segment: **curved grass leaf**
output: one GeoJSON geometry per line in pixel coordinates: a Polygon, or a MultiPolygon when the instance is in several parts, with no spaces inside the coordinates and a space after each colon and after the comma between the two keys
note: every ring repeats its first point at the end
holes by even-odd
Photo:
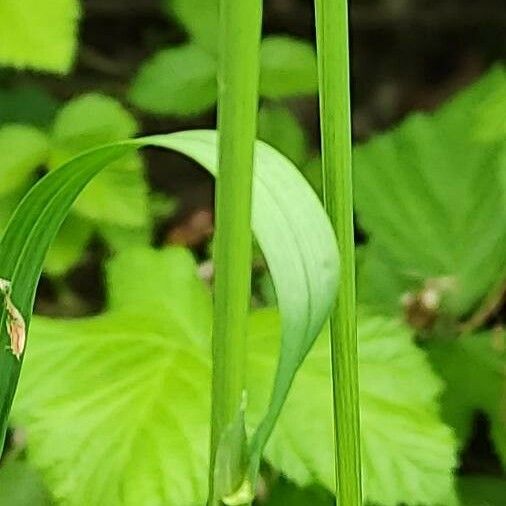
{"type": "MultiPolygon", "coordinates": [[[[256,149],[253,206],[253,228],[269,265],[276,287],[283,325],[280,358],[269,406],[250,445],[252,476],[256,474],[262,451],[272,431],[295,375],[322,327],[335,300],[338,276],[338,256],[336,243],[331,227],[318,199],[294,166],[283,156],[267,145],[259,142],[256,149]]],[[[21,203],[11,220],[0,245],[0,278],[12,281],[11,299],[29,324],[37,284],[47,250],[73,203],[89,182],[107,165],[138,148],[148,145],[175,150],[192,158],[216,175],[217,137],[215,131],[190,131],[121,142],[93,149],[73,159],[41,180],[21,203]]],[[[21,366],[9,349],[9,338],[5,326],[6,310],[2,313],[0,344],[0,404],[1,438],[5,434],[7,419],[15,392],[21,366]]]]}

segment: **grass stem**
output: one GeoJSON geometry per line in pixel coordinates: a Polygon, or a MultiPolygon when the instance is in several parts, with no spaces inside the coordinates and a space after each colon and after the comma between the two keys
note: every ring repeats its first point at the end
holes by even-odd
{"type": "Polygon", "coordinates": [[[316,0],[316,16],[319,70],[324,192],[325,205],[335,230],[339,243],[342,262],[342,270],[338,301],[331,318],[332,371],[334,395],[334,414],[336,449],[336,504],[348,506],[362,505],[361,478],[358,370],[355,280],[355,256],[353,212],[351,129],[348,24],[348,6],[346,0],[316,0]]]}
{"type": "Polygon", "coordinates": [[[224,430],[235,420],[240,409],[245,383],[246,328],[250,302],[250,292],[252,243],[251,226],[251,201],[254,143],[256,136],[258,102],[259,52],[261,28],[262,0],[220,0],[220,66],[218,76],[219,97],[218,102],[218,122],[220,139],[219,160],[219,170],[216,189],[216,226],[214,255],[215,279],[213,337],[213,362],[210,485],[209,501],[212,506],[221,504],[220,498],[215,496],[213,480],[217,449],[224,430]]]}

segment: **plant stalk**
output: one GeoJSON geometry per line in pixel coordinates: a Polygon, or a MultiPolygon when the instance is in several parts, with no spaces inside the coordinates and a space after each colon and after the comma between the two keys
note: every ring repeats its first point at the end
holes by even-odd
{"type": "Polygon", "coordinates": [[[220,0],[220,60],[218,76],[218,123],[220,140],[219,155],[219,168],[216,190],[216,227],[214,251],[215,277],[213,334],[213,350],[211,445],[209,488],[209,505],[216,506],[222,504],[214,486],[214,474],[217,450],[223,433],[237,418],[241,405],[246,382],[246,327],[250,303],[252,243],[251,222],[251,203],[254,145],[256,134],[258,103],[259,57],[262,10],[262,0],[220,0]]]}
{"type": "Polygon", "coordinates": [[[353,213],[351,123],[349,60],[348,4],[346,0],[316,0],[316,14],[320,99],[324,196],[325,205],[338,239],[342,262],[342,272],[337,304],[330,318],[331,347],[336,455],[336,504],[348,506],[358,506],[362,504],[360,448],[360,429],[355,281],[355,255],[353,213]]]}

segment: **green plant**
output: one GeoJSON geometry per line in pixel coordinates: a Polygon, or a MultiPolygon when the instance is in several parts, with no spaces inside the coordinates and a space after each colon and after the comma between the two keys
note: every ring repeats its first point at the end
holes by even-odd
{"type": "Polygon", "coordinates": [[[499,65],[432,115],[415,115],[407,119],[396,129],[356,148],[356,202],[359,220],[369,235],[369,242],[362,252],[359,273],[359,296],[362,301],[384,313],[403,315],[415,330],[434,366],[447,386],[441,401],[443,417],[455,430],[462,452],[472,435],[472,427],[477,412],[485,414],[490,425],[490,438],[503,468],[505,464],[504,383],[505,379],[504,332],[494,319],[499,317],[506,276],[504,261],[506,255],[504,163],[505,139],[499,127],[494,135],[484,134],[485,117],[490,116],[493,124],[502,106],[506,81],[506,71],[499,65]]]}
{"type": "MultiPolygon", "coordinates": [[[[252,500],[252,483],[259,483],[255,505],[331,504],[336,487],[328,332],[320,329],[333,304],[338,264],[332,229],[315,195],[289,161],[264,143],[258,143],[253,184],[253,228],[271,272],[255,244],[253,263],[253,295],[245,332],[247,282],[229,286],[241,296],[225,299],[218,266],[214,314],[210,288],[190,251],[179,247],[152,248],[154,203],[144,179],[144,163],[134,151],[146,142],[186,154],[217,174],[218,143],[215,132],[197,131],[123,141],[143,128],[115,99],[89,93],[57,108],[57,102],[38,88],[13,86],[9,77],[0,95],[0,209],[7,231],[0,245],[0,285],[5,297],[0,354],[0,411],[4,427],[21,365],[7,346],[24,352],[18,307],[30,327],[26,358],[11,419],[9,444],[0,466],[0,504],[42,506],[56,503],[71,506],[130,506],[148,503],[175,505],[203,504],[208,494],[212,324],[241,301],[236,328],[247,335],[248,351],[245,365],[241,348],[226,349],[235,357],[219,371],[241,364],[226,433],[220,442],[216,502],[235,503],[252,500]],[[61,224],[44,267],[58,288],[92,236],[108,245],[106,304],[96,315],[66,319],[29,317],[45,252],[61,224]],[[243,388],[249,393],[240,407],[243,388]]],[[[505,135],[506,74],[499,66],[435,113],[410,116],[396,128],[355,148],[355,202],[361,242],[358,251],[358,320],[362,472],[364,501],[372,505],[503,505],[506,452],[504,423],[505,333],[501,327],[505,277],[505,135]],[[483,469],[467,469],[477,412],[489,431],[491,452],[483,469]]],[[[279,98],[316,91],[315,57],[310,45],[275,35],[262,41],[263,98],[258,124],[259,136],[297,164],[316,189],[321,190],[321,162],[298,118],[298,103],[281,104],[279,98]]],[[[218,58],[228,53],[218,49],[216,1],[172,0],[169,8],[190,36],[190,42],[159,56],[180,63],[160,89],[157,72],[145,84],[162,90],[157,105],[178,116],[213,106],[217,93],[215,78],[218,58]]],[[[334,224],[345,215],[350,226],[350,181],[343,181],[345,199],[334,199],[335,155],[344,154],[343,166],[349,170],[349,127],[345,30],[324,30],[330,14],[321,7],[345,5],[320,1],[318,18],[326,199],[334,224]],[[334,124],[346,132],[338,137],[343,150],[334,150],[334,124]],[[335,202],[347,204],[343,214],[335,211],[335,202]],[[332,85],[339,76],[345,86],[332,85]]],[[[248,94],[249,120],[222,132],[224,153],[239,153],[247,176],[254,129],[253,80],[248,88],[235,87],[237,101],[248,94]]],[[[248,176],[237,205],[244,222],[235,230],[244,247],[237,253],[218,240],[217,264],[244,279],[249,269],[248,253],[248,176]]],[[[349,227],[343,242],[346,301],[350,304],[353,252],[349,227]]],[[[337,491],[358,500],[357,468],[337,491]]],[[[340,460],[341,467],[357,460],[355,437],[340,460]]],[[[225,97],[219,107],[237,119],[241,113],[225,97]]],[[[230,213],[221,213],[221,231],[232,223],[230,213]]],[[[33,34],[50,36],[43,19],[33,34]]],[[[341,388],[356,385],[353,378],[337,385],[341,388]]],[[[217,185],[234,189],[228,178],[217,185]]],[[[30,66],[41,53],[30,54],[30,66]]],[[[233,200],[220,199],[222,209],[233,200]]],[[[351,324],[354,311],[345,314],[351,324]]]]}
{"type": "MultiPolygon", "coordinates": [[[[295,374],[312,345],[325,321],[334,299],[337,280],[337,251],[333,235],[324,212],[305,182],[288,160],[266,145],[257,145],[256,186],[253,203],[253,226],[270,266],[284,320],[283,335],[279,366],[269,407],[252,440],[250,452],[252,469],[258,467],[255,463],[260,456],[282,407],[295,374]],[[285,249],[281,256],[277,247],[280,234],[285,238],[285,249]],[[292,198],[300,204],[295,213],[291,207],[292,198]],[[317,251],[310,249],[310,243],[320,245],[317,251]],[[293,268],[286,272],[287,260],[293,268]],[[309,238],[309,246],[303,243],[309,238]]],[[[0,244],[0,277],[9,283],[8,298],[24,317],[27,325],[33,304],[34,292],[47,249],[74,201],[89,181],[105,167],[119,158],[146,144],[177,150],[196,159],[211,171],[216,172],[216,136],[214,132],[196,131],[121,142],[89,151],[71,160],[47,176],[34,187],[20,205],[12,218],[0,244]]],[[[2,324],[2,342],[6,345],[1,357],[3,365],[0,378],[2,430],[5,436],[7,419],[22,364],[11,353],[11,341],[17,328],[8,330],[2,324]]],[[[10,311],[8,316],[4,308],[3,321],[14,314],[10,311]]]]}
{"type": "Polygon", "coordinates": [[[77,43],[77,26],[80,10],[78,0],[53,0],[47,4],[34,0],[26,0],[22,3],[15,0],[3,0],[0,5],[0,31],[2,35],[2,42],[0,46],[0,65],[21,68],[30,68],[60,73],[67,72],[72,64],[77,43]]]}
{"type": "Polygon", "coordinates": [[[320,82],[320,108],[322,139],[323,192],[325,205],[339,241],[342,260],[342,276],[336,306],[330,317],[330,336],[331,340],[336,456],[336,500],[338,504],[357,506],[362,505],[362,487],[360,453],[360,438],[358,368],[355,273],[355,246],[354,242],[350,91],[349,78],[348,5],[345,0],[316,0],[316,17],[320,82]]]}
{"type": "MultiPolygon", "coordinates": [[[[143,64],[132,84],[129,94],[131,102],[141,109],[154,114],[184,116],[203,113],[215,104],[217,97],[216,75],[218,70],[218,6],[219,0],[164,0],[167,13],[175,17],[188,33],[189,41],[185,44],[161,50],[143,64]]],[[[261,45],[260,58],[260,76],[259,91],[261,96],[273,100],[283,98],[317,93],[317,73],[315,52],[309,43],[291,37],[274,35],[264,38],[261,45]]]]}
{"type": "MultiPolygon", "coordinates": [[[[0,144],[3,148],[0,156],[5,183],[0,194],[0,221],[2,228],[6,227],[8,219],[22,198],[36,181],[36,174],[41,167],[50,170],[82,151],[107,142],[123,139],[136,134],[138,130],[138,124],[131,114],[116,100],[100,94],[86,94],[71,101],[59,109],[49,129],[40,129],[24,124],[8,124],[0,127],[0,144]]],[[[45,264],[45,272],[54,277],[61,277],[82,258],[84,249],[94,234],[99,234],[113,251],[135,242],[139,244],[148,244],[152,224],[151,201],[144,175],[144,167],[140,156],[132,155],[111,166],[95,180],[79,199],[72,212],[66,220],[51,249],[45,264]]]]}
{"type": "Polygon", "coordinates": [[[257,471],[256,467],[260,465],[260,457],[253,456],[258,462],[251,462],[244,420],[247,400],[245,364],[247,356],[246,332],[250,301],[252,244],[251,223],[251,204],[257,109],[258,105],[259,51],[262,14],[262,3],[258,0],[249,0],[238,7],[233,1],[221,0],[220,5],[220,68],[218,73],[219,91],[218,109],[219,121],[219,176],[216,187],[216,229],[214,245],[215,287],[212,349],[213,353],[211,443],[209,487],[209,501],[211,506],[219,506],[224,499],[237,504],[250,503],[254,497],[257,471]]]}
{"type": "MultiPolygon", "coordinates": [[[[211,327],[212,311],[210,290],[198,277],[192,254],[178,247],[160,251],[139,248],[121,253],[107,264],[107,309],[98,316],[68,320],[34,317],[13,422],[29,433],[29,461],[38,468],[56,497],[72,505],[137,504],[141,496],[171,504],[202,503],[207,491],[211,327]],[[113,447],[116,460],[102,458],[113,447]],[[117,499],[117,489],[125,499],[117,499]]],[[[442,388],[425,356],[412,342],[413,332],[396,320],[363,313],[359,316],[360,357],[365,493],[371,503],[394,505],[400,502],[451,504],[455,445],[451,433],[439,420],[437,399],[442,388]]],[[[301,486],[317,481],[332,491],[334,486],[334,460],[332,419],[328,336],[323,332],[298,375],[264,456],[274,468],[301,486]]],[[[262,419],[271,392],[280,346],[280,316],[273,307],[253,311],[249,320],[248,389],[247,430],[250,434],[262,419]]]]}

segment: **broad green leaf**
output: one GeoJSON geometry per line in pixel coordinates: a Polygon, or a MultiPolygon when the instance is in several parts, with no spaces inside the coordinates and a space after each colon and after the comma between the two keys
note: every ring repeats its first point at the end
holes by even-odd
{"type": "MultiPolygon", "coordinates": [[[[359,221],[374,241],[375,251],[390,268],[391,275],[401,278],[400,284],[408,283],[414,289],[431,280],[440,285],[445,308],[457,316],[465,314],[483,298],[497,281],[498,272],[504,274],[504,259],[506,255],[506,211],[504,189],[500,184],[500,173],[505,168],[500,156],[505,152],[502,142],[484,144],[476,139],[474,126],[477,112],[490,97],[506,80],[506,73],[499,67],[432,115],[414,115],[393,131],[375,138],[355,150],[355,175],[356,205],[359,221]]],[[[382,289],[368,281],[364,286],[371,296],[382,289]]]]}
{"type": "Polygon", "coordinates": [[[458,482],[459,494],[462,506],[503,506],[506,496],[506,479],[502,478],[496,478],[488,476],[477,476],[467,476],[460,478],[458,482]]]}
{"type": "Polygon", "coordinates": [[[218,27],[219,21],[218,4],[218,0],[164,0],[169,13],[173,14],[176,18],[184,27],[188,33],[192,41],[214,53],[216,52],[219,31],[218,27]]]}
{"type": "Polygon", "coordinates": [[[123,310],[134,314],[145,314],[147,321],[154,318],[158,327],[165,333],[179,331],[189,338],[194,344],[201,346],[206,351],[208,347],[212,308],[209,291],[199,279],[190,254],[181,248],[173,247],[159,252],[145,248],[137,248],[132,251],[125,250],[108,266],[107,277],[107,307],[112,312],[123,310]],[[165,322],[166,314],[172,315],[171,321],[165,322]]]}
{"type": "MultiPolygon", "coordinates": [[[[104,144],[128,138],[137,133],[137,123],[131,114],[117,101],[107,96],[96,94],[88,94],[73,100],[66,104],[58,114],[53,129],[51,159],[51,168],[57,167],[85,150],[104,144]]],[[[111,165],[93,181],[78,199],[74,208],[81,216],[97,223],[142,228],[148,225],[148,188],[144,179],[143,166],[139,156],[134,154],[111,165]]]]}
{"type": "MultiPolygon", "coordinates": [[[[72,320],[56,320],[34,317],[29,348],[13,420],[27,429],[29,459],[41,470],[53,493],[68,506],[126,506],[150,503],[171,506],[194,506],[205,502],[208,459],[211,303],[210,291],[198,277],[191,253],[178,247],[157,251],[144,248],[121,252],[107,267],[107,311],[97,316],[72,320]]],[[[407,504],[425,503],[450,505],[453,442],[448,430],[438,421],[434,400],[440,385],[428,367],[423,353],[412,344],[410,333],[395,321],[368,317],[360,322],[364,447],[367,496],[387,506],[404,499],[407,504]]],[[[312,484],[316,480],[331,488],[333,472],[329,356],[325,341],[321,341],[302,369],[266,455],[274,465],[302,484],[312,484]]],[[[279,346],[280,318],[276,310],[262,310],[252,314],[248,340],[251,358],[248,370],[250,379],[249,426],[250,432],[262,416],[268,399],[279,346]]],[[[314,487],[303,496],[308,499],[327,495],[314,487]]]]}
{"type": "MultiPolygon", "coordinates": [[[[387,506],[429,504],[453,505],[453,470],[456,464],[454,439],[451,432],[440,420],[436,401],[442,387],[431,370],[424,354],[413,344],[411,332],[397,321],[383,317],[360,315],[358,328],[360,357],[360,386],[364,488],[366,498],[373,503],[387,506]]],[[[272,465],[301,486],[317,481],[334,491],[334,446],[329,443],[333,437],[331,402],[330,362],[326,336],[322,336],[306,360],[295,382],[267,449],[266,454],[272,465]]],[[[277,327],[276,314],[269,309],[255,314],[252,320],[251,336],[255,336],[249,368],[251,372],[251,391],[250,406],[253,413],[261,412],[267,390],[264,378],[269,377],[274,367],[277,344],[277,327]]]]}
{"type": "Polygon", "coordinates": [[[0,198],[17,191],[24,189],[26,190],[33,179],[35,170],[47,161],[48,153],[48,144],[46,136],[36,128],[24,125],[14,124],[4,126],[0,128],[0,198]]]}
{"type": "Polygon", "coordinates": [[[80,10],[78,0],[52,0],[48,2],[42,2],[38,0],[0,0],[0,65],[51,71],[61,73],[69,70],[73,61],[77,42],[77,24],[80,10]]]}
{"type": "MultiPolygon", "coordinates": [[[[338,277],[338,253],[332,228],[318,199],[294,166],[284,157],[272,148],[260,142],[256,146],[253,198],[253,228],[267,260],[275,283],[283,323],[281,352],[270,403],[250,445],[252,481],[259,465],[262,451],[270,435],[295,375],[323,325],[335,301],[338,277]]],[[[112,162],[140,147],[149,145],[172,149],[193,158],[211,172],[216,173],[217,149],[217,136],[215,131],[192,131],[121,142],[95,149],[77,157],[51,173],[35,186],[17,209],[0,244],[0,277],[12,281],[12,301],[29,324],[34,294],[44,257],[51,242],[74,201],[92,178],[112,162]]],[[[0,414],[3,432],[15,389],[21,366],[9,349],[6,326],[2,324],[0,352],[0,414]]]]}
{"type": "Polygon", "coordinates": [[[152,504],[181,505],[204,504],[207,478],[210,363],[208,345],[211,323],[211,296],[198,278],[191,254],[179,247],[160,251],[136,249],[120,254],[109,268],[109,311],[99,316],[73,320],[33,319],[33,338],[16,410],[16,419],[26,425],[29,434],[30,458],[42,472],[54,496],[69,505],[100,506],[152,504]]]}
{"type": "Polygon", "coordinates": [[[216,79],[217,65],[216,60],[205,48],[192,44],[166,49],[157,53],[142,66],[132,85],[129,95],[131,102],[141,109],[154,114],[164,114],[180,116],[199,114],[211,108],[215,104],[217,97],[217,83],[216,79]]]}
{"type": "Polygon", "coordinates": [[[288,108],[275,105],[265,105],[260,110],[258,120],[258,138],[269,144],[293,161],[296,165],[301,166],[307,161],[309,148],[305,133],[294,114],[288,108]]]}
{"type": "Polygon", "coordinates": [[[11,88],[0,89],[0,125],[11,123],[17,123],[26,124],[42,128],[47,128],[52,123],[58,107],[58,103],[42,86],[32,85],[17,85],[11,88]]]}
{"type": "Polygon", "coordinates": [[[53,503],[38,473],[31,468],[26,462],[15,460],[7,462],[0,467],[0,504],[7,506],[51,506],[53,503]]]}
{"type": "Polygon", "coordinates": [[[313,47],[307,42],[284,36],[268,36],[262,42],[261,49],[260,94],[265,97],[275,99],[315,94],[317,90],[317,70],[316,55],[313,47]]]}
{"type": "Polygon", "coordinates": [[[462,447],[470,435],[474,416],[478,412],[486,413],[490,421],[491,438],[497,452],[506,470],[506,420],[505,416],[506,386],[506,332],[499,330],[494,330],[475,335],[466,335],[453,340],[431,343],[429,350],[434,367],[445,381],[447,385],[442,401],[444,418],[455,428],[462,447]]]}
{"type": "Polygon", "coordinates": [[[76,98],[66,103],[58,113],[53,128],[51,162],[53,168],[57,167],[84,151],[93,147],[128,138],[136,134],[138,129],[137,120],[118,101],[108,96],[95,93],[89,93],[76,98]]]}

